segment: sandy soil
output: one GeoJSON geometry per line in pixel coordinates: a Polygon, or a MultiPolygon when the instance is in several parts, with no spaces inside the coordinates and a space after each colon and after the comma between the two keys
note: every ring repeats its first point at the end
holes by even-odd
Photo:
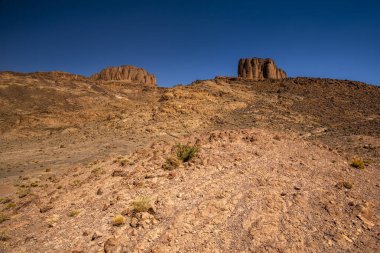
{"type": "Polygon", "coordinates": [[[277,81],[252,82],[224,77],[196,82],[189,86],[179,86],[172,88],[149,88],[134,84],[94,82],[82,77],[59,73],[16,74],[4,72],[0,77],[0,130],[0,176],[1,213],[0,220],[0,243],[4,252],[378,252],[380,248],[379,210],[380,88],[356,82],[325,79],[296,78],[277,81]],[[177,143],[199,147],[199,152],[189,162],[180,162],[168,171],[167,159],[175,157],[177,143]],[[355,157],[364,162],[364,169],[354,168],[351,164],[355,157]],[[147,208],[136,209],[136,201],[147,208]],[[115,224],[113,220],[119,214],[120,224],[115,224]]]}

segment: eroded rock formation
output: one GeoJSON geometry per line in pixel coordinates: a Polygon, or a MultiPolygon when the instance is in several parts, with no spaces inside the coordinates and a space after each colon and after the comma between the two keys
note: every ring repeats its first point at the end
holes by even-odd
{"type": "Polygon", "coordinates": [[[278,68],[273,60],[269,58],[264,59],[262,58],[249,58],[245,59],[240,59],[238,67],[238,75],[239,77],[257,81],[257,80],[274,79],[282,79],[287,77],[286,72],[278,68]]]}
{"type": "Polygon", "coordinates": [[[99,80],[103,80],[107,81],[114,80],[126,81],[136,83],[140,83],[150,85],[156,85],[156,79],[155,75],[149,73],[145,70],[141,68],[136,67],[132,66],[124,65],[123,66],[111,67],[106,68],[95,74],[91,76],[92,79],[99,80]]]}

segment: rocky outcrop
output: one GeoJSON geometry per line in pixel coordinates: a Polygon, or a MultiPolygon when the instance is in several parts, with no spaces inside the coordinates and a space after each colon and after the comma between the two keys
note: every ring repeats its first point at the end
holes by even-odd
{"type": "Polygon", "coordinates": [[[92,79],[97,80],[101,80],[108,81],[112,80],[125,81],[133,83],[138,83],[150,85],[156,85],[156,79],[155,75],[149,73],[144,69],[132,66],[125,65],[123,66],[113,67],[109,67],[104,69],[97,73],[91,76],[92,79]]]}
{"type": "Polygon", "coordinates": [[[282,79],[287,77],[286,72],[278,68],[273,60],[269,58],[264,59],[262,58],[248,58],[246,59],[240,59],[238,67],[238,77],[258,81],[256,80],[275,79],[282,79]]]}

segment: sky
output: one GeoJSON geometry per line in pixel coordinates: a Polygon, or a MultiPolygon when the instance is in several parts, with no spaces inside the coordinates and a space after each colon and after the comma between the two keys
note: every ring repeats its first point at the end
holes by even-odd
{"type": "Polygon", "coordinates": [[[133,1],[110,0],[106,1],[64,0],[0,0],[0,71],[6,70],[24,72],[59,70],[89,76],[108,66],[132,65],[144,68],[156,75],[159,86],[171,86],[177,84],[187,84],[198,79],[210,79],[218,75],[236,76],[238,59],[254,57],[272,58],[280,68],[284,69],[290,77],[304,76],[356,80],[380,86],[380,1],[362,0],[272,1],[238,0],[176,0],[139,0],[133,1]]]}

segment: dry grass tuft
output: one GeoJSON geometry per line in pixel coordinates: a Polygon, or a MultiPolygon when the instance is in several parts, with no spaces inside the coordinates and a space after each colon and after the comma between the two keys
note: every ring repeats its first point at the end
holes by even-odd
{"type": "Polygon", "coordinates": [[[352,160],[351,166],[358,169],[363,170],[365,169],[365,164],[363,160],[359,158],[356,158],[352,160]]]}
{"type": "Polygon", "coordinates": [[[120,215],[116,215],[114,218],[113,216],[112,223],[114,226],[120,226],[126,223],[124,222],[126,221],[124,216],[120,215]]]}
{"type": "Polygon", "coordinates": [[[150,198],[148,197],[140,197],[136,199],[132,202],[132,211],[136,213],[143,212],[147,212],[152,209],[152,206],[150,202],[150,198]]]}
{"type": "Polygon", "coordinates": [[[181,161],[176,157],[168,157],[165,162],[162,166],[163,169],[166,170],[170,171],[179,168],[181,161]]]}
{"type": "Polygon", "coordinates": [[[0,213],[0,224],[7,220],[11,219],[10,218],[8,215],[0,213]]]}
{"type": "Polygon", "coordinates": [[[13,202],[10,202],[8,203],[4,206],[3,210],[7,210],[11,209],[17,205],[13,202]]]}
{"type": "Polygon", "coordinates": [[[0,231],[0,241],[6,241],[10,238],[4,231],[0,231]]]}

